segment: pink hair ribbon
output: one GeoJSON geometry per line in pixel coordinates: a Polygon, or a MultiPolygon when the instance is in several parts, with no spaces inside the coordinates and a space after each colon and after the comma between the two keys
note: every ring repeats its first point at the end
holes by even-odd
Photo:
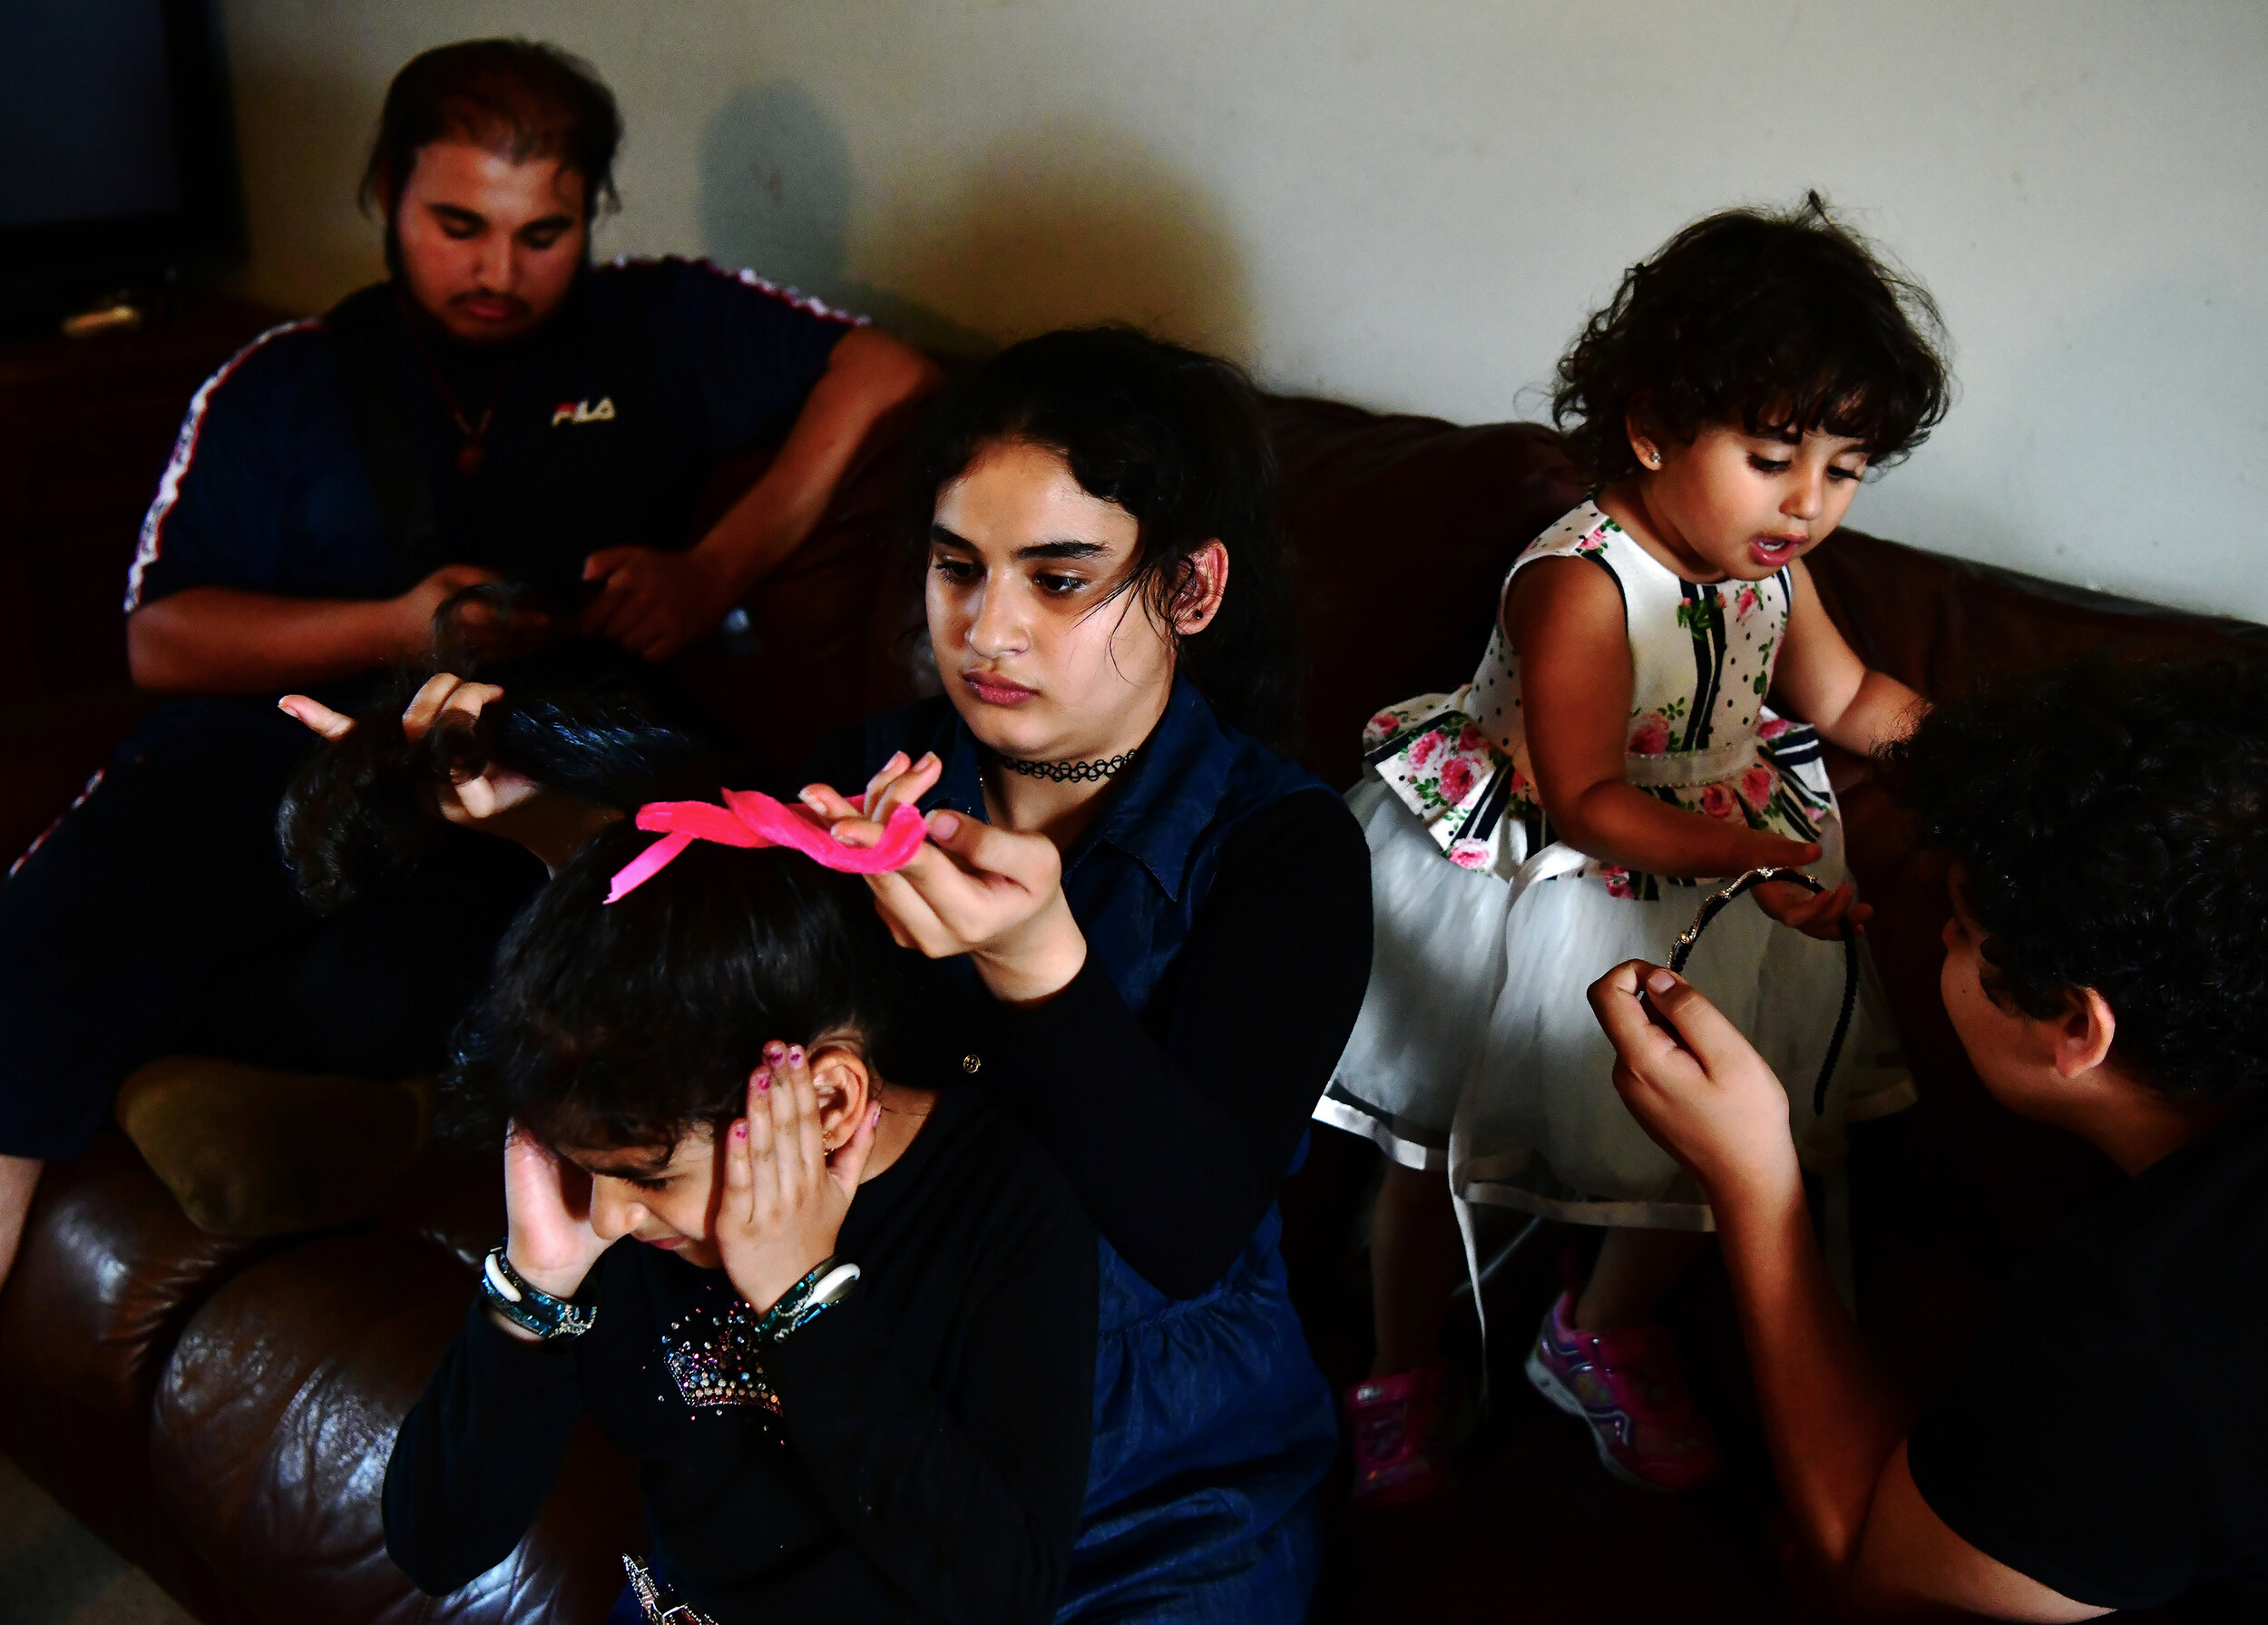
{"type": "Polygon", "coordinates": [[[634,820],[638,828],[665,835],[614,875],[605,904],[613,904],[654,876],[698,838],[744,849],[787,846],[830,869],[865,875],[893,872],[908,865],[925,838],[925,817],[916,808],[901,804],[889,817],[882,841],[870,849],[849,847],[836,840],[812,812],[787,806],[762,792],[724,790],[724,807],[703,801],[656,802],[640,807],[634,820]]]}

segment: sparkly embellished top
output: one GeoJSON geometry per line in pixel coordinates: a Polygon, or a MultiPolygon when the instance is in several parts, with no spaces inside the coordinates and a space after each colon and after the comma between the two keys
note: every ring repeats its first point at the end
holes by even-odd
{"type": "Polygon", "coordinates": [[[437,1595],[464,1585],[508,1555],[550,1495],[570,1434],[585,1411],[638,1466],[655,1576],[718,1625],[762,1620],[1048,1620],[1069,1566],[1088,1472],[1098,1307],[1095,1235],[1060,1174],[1023,1129],[973,1091],[947,1091],[902,1159],[860,1187],[837,1250],[864,1272],[852,1295],[779,1343],[758,1350],[743,1336],[752,1317],[725,1276],[628,1238],[608,1250],[579,1299],[597,1303],[597,1324],[582,1338],[531,1346],[500,1331],[478,1304],[396,1440],[384,1493],[388,1552],[422,1588],[437,1595]]]}

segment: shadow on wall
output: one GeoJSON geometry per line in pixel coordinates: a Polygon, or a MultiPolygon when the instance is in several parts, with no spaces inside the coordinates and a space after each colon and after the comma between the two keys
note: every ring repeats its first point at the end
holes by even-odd
{"type": "Polygon", "coordinates": [[[914,204],[894,209],[860,246],[860,259],[881,281],[850,275],[850,236],[855,183],[842,129],[800,83],[781,79],[736,93],[709,122],[700,159],[701,220],[709,256],[865,313],[900,336],[940,350],[981,355],[1005,342],[1059,326],[1115,318],[1237,357],[1246,353],[1252,328],[1244,267],[1218,210],[1205,194],[1122,132],[1060,121],[996,144],[960,177],[914,204]]]}

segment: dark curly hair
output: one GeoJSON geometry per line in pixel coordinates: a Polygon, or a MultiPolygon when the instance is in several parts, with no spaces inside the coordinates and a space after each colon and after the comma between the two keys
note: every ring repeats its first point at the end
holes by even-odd
{"type": "Polygon", "coordinates": [[[2119,663],[2098,658],[2050,672],[2005,679],[1970,698],[1940,706],[1888,754],[1892,784],[1914,815],[1917,838],[1959,863],[1965,906],[1984,935],[1988,993],[2000,1004],[2042,1019],[2060,1014],[2070,989],[2095,988],[2116,1014],[2114,1052],[2136,1079],[2168,1094],[2226,1099],[2268,1084],[2268,663],[2223,659],[2180,664],[2119,663]]]}
{"type": "Polygon", "coordinates": [[[1632,407],[1662,436],[1686,445],[1705,426],[1737,423],[1753,435],[1774,429],[1819,430],[1863,441],[1872,468],[1886,466],[1921,444],[1950,404],[1943,327],[1935,305],[1921,284],[1888,268],[1862,238],[1835,220],[1815,191],[1792,212],[1727,210],[1686,227],[1650,259],[1628,269],[1610,303],[1594,314],[1559,365],[1550,411],[1579,468],[1600,485],[1636,476],[1642,471],[1628,440],[1632,407]]]}
{"type": "Polygon", "coordinates": [[[1085,492],[1129,512],[1139,524],[1136,559],[1113,595],[1136,593],[1160,627],[1168,627],[1190,554],[1212,539],[1222,541],[1232,560],[1227,592],[1211,623],[1177,644],[1179,668],[1226,720],[1269,743],[1285,743],[1291,719],[1297,642],[1286,552],[1276,516],[1276,465],[1255,387],[1241,369],[1225,360],[1118,326],[1054,331],[1010,347],[946,396],[930,421],[911,490],[910,540],[925,557],[936,495],[963,474],[988,443],[1022,442],[1058,452],[1085,492]]]}
{"type": "Polygon", "coordinates": [[[866,884],[782,847],[743,851],[697,841],[618,903],[604,905],[611,876],[657,838],[623,821],[599,834],[537,896],[501,944],[492,988],[461,1025],[453,1062],[444,1078],[439,1128],[457,1143],[499,1144],[504,1124],[514,1121],[546,1145],[596,1149],[667,1147],[702,1124],[713,1131],[742,1113],[747,1080],[769,1040],[808,1044],[825,1035],[849,1043],[884,1078],[903,1077],[898,1049],[908,989],[900,956],[876,917],[866,884]]]}
{"type": "Polygon", "coordinates": [[[628,812],[648,800],[714,798],[727,773],[748,766],[728,759],[657,701],[641,674],[599,645],[568,640],[498,665],[476,653],[463,618],[473,609],[485,610],[498,627],[509,627],[523,595],[517,589],[491,583],[466,589],[447,601],[435,615],[435,656],[430,663],[396,671],[379,682],[349,733],[314,750],[286,789],[276,817],[279,844],[302,898],[319,913],[333,912],[410,866],[432,849],[445,829],[432,804],[435,789],[475,778],[493,763],[583,801],[628,812]],[[401,715],[424,681],[441,670],[501,685],[505,694],[472,719],[449,711],[413,746],[404,736],[401,715]]]}

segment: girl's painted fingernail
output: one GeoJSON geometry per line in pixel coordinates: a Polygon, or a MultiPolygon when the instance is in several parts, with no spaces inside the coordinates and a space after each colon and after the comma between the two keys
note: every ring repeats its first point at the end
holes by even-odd
{"type": "Polygon", "coordinates": [[[767,1091],[771,1082],[771,1074],[768,1068],[758,1070],[754,1079],[755,1086],[759,1092],[767,1091]]]}
{"type": "Polygon", "coordinates": [[[787,1045],[777,1041],[771,1041],[765,1045],[764,1052],[767,1061],[776,1064],[785,1058],[787,1052],[787,1045]]]}
{"type": "Polygon", "coordinates": [[[746,1119],[735,1121],[731,1130],[731,1139],[735,1141],[746,1140],[748,1130],[746,1119]]]}
{"type": "Polygon", "coordinates": [[[960,826],[957,816],[949,812],[939,812],[933,815],[931,824],[933,834],[940,839],[950,839],[956,834],[960,826]]]}
{"type": "Polygon", "coordinates": [[[805,1053],[800,1046],[790,1046],[787,1052],[787,1064],[791,1067],[799,1068],[805,1064],[805,1053]]]}

